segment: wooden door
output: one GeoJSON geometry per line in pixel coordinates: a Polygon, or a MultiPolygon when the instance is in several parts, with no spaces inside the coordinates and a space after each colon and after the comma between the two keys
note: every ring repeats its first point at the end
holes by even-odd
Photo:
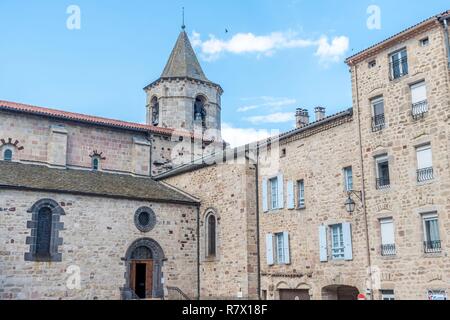
{"type": "Polygon", "coordinates": [[[153,280],[153,261],[151,260],[134,260],[131,262],[130,269],[130,286],[134,293],[136,293],[138,283],[136,281],[141,279],[137,279],[138,274],[137,273],[137,265],[145,265],[145,271],[146,269],[145,276],[145,298],[152,298],[153,280]]]}

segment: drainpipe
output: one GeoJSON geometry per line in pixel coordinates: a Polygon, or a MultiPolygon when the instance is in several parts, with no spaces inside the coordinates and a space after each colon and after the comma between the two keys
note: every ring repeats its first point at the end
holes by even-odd
{"type": "Polygon", "coordinates": [[[197,204],[196,209],[197,207],[197,300],[200,300],[200,290],[201,292],[200,285],[200,204],[197,204]]]}
{"type": "Polygon", "coordinates": [[[447,51],[448,59],[448,66],[450,69],[450,43],[449,36],[448,21],[447,23],[448,16],[443,18],[444,29],[445,37],[445,42],[447,51]]]}
{"type": "Polygon", "coordinates": [[[256,147],[257,151],[256,157],[255,172],[255,178],[256,186],[255,190],[256,194],[256,228],[257,236],[256,234],[257,252],[257,281],[258,299],[261,300],[261,270],[260,247],[260,228],[259,205],[259,146],[256,147]]]}
{"type": "Polygon", "coordinates": [[[368,222],[366,202],[366,193],[364,163],[363,151],[362,140],[362,133],[360,113],[359,96],[358,83],[358,79],[357,64],[354,67],[355,76],[356,106],[358,117],[358,130],[360,150],[360,158],[361,172],[362,186],[361,197],[363,213],[365,228],[366,244],[367,250],[367,261],[369,273],[369,279],[370,299],[374,301],[374,296],[372,278],[372,269],[371,258],[370,243],[368,226],[368,222]]]}

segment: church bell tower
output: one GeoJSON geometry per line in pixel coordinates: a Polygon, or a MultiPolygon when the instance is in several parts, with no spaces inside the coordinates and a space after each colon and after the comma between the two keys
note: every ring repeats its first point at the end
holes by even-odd
{"type": "Polygon", "coordinates": [[[220,85],[213,83],[205,76],[183,25],[182,29],[166,65],[159,79],[144,88],[147,95],[147,124],[167,128],[192,132],[202,132],[212,136],[217,141],[221,141],[221,96],[223,91],[220,85]]]}

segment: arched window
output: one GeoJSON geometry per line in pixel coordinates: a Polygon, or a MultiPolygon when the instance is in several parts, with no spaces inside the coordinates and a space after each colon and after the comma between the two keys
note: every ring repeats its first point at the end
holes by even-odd
{"type": "Polygon", "coordinates": [[[194,122],[200,122],[201,120],[202,128],[206,129],[206,107],[205,109],[206,99],[202,96],[197,96],[195,101],[194,108],[194,122]]]}
{"type": "Polygon", "coordinates": [[[31,231],[30,236],[26,238],[26,242],[30,247],[30,251],[25,254],[25,261],[31,261],[62,262],[62,254],[58,252],[58,246],[62,245],[63,239],[59,237],[59,231],[64,228],[64,224],[60,220],[60,216],[65,214],[64,211],[57,202],[51,199],[42,199],[34,204],[28,211],[31,215],[31,220],[27,222],[27,226],[31,231]]]}
{"type": "Polygon", "coordinates": [[[159,103],[157,97],[153,97],[151,101],[152,122],[152,125],[157,126],[159,123],[159,103]]]}
{"type": "Polygon", "coordinates": [[[11,149],[5,149],[3,155],[3,160],[6,161],[12,161],[13,153],[11,149]]]}
{"type": "Polygon", "coordinates": [[[211,213],[207,218],[207,257],[215,257],[216,255],[216,219],[215,215],[211,213]]]}
{"type": "Polygon", "coordinates": [[[94,157],[92,160],[92,167],[94,171],[98,171],[100,168],[100,159],[98,157],[94,157]]]}
{"type": "Polygon", "coordinates": [[[43,258],[49,258],[51,254],[50,251],[51,236],[52,226],[52,212],[51,208],[47,207],[42,207],[38,212],[36,242],[36,256],[43,258]]]}

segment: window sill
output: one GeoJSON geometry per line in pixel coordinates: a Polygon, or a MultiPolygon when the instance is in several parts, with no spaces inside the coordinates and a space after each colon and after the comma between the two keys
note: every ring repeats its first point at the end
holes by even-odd
{"type": "Polygon", "coordinates": [[[296,209],[297,211],[301,211],[306,210],[306,206],[301,206],[303,207],[297,207],[296,209]]]}
{"type": "Polygon", "coordinates": [[[436,178],[434,178],[429,180],[418,182],[416,180],[416,185],[419,186],[429,185],[434,183],[436,178]]]}
{"type": "Polygon", "coordinates": [[[208,257],[204,258],[203,262],[206,263],[214,263],[219,261],[220,260],[216,257],[208,257]]]}
{"type": "Polygon", "coordinates": [[[422,254],[422,258],[440,258],[445,257],[445,256],[442,251],[441,252],[435,253],[424,253],[422,254]]]}

